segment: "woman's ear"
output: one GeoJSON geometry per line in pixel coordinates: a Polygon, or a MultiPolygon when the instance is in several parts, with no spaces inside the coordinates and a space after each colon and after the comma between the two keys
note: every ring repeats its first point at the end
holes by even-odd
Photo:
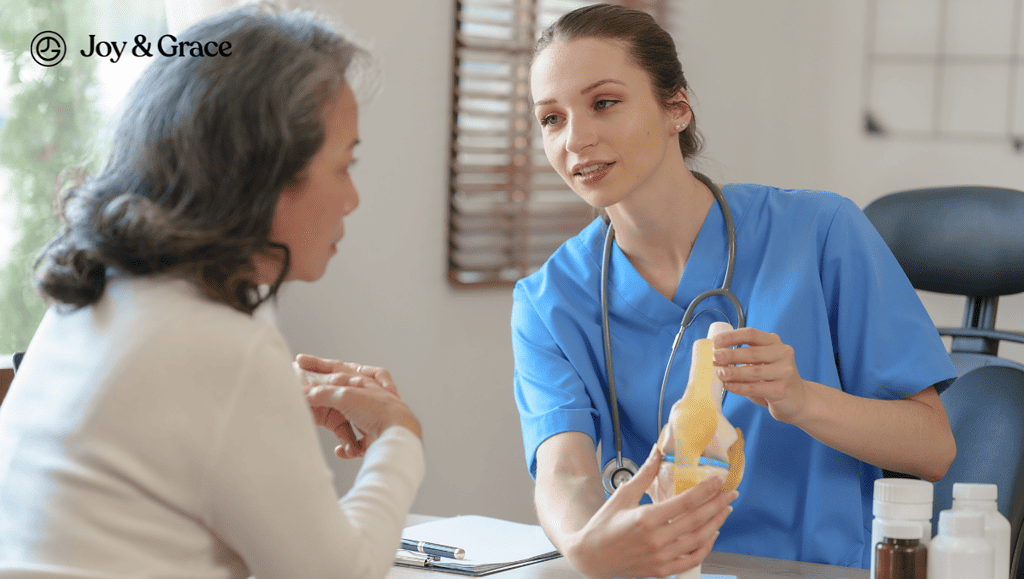
{"type": "Polygon", "coordinates": [[[685,89],[680,88],[677,92],[668,102],[667,108],[673,124],[684,128],[689,125],[692,119],[692,111],[689,104],[689,98],[685,89]]]}

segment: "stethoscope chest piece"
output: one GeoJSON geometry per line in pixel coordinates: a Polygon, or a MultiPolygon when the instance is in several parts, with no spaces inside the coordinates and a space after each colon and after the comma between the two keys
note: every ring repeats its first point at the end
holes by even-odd
{"type": "Polygon", "coordinates": [[[620,486],[632,478],[639,470],[637,466],[633,461],[626,457],[621,457],[621,464],[614,458],[607,463],[602,472],[602,482],[605,492],[610,495],[620,486]]]}

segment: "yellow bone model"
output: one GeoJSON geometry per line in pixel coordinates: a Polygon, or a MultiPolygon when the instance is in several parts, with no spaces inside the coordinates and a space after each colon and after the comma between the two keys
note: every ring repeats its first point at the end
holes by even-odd
{"type": "Polygon", "coordinates": [[[658,445],[663,455],[674,455],[674,463],[665,463],[653,488],[652,498],[662,500],[672,495],[681,493],[717,472],[725,473],[726,479],[722,489],[727,491],[737,488],[743,476],[744,465],[742,432],[731,425],[722,413],[723,387],[714,372],[713,363],[714,344],[711,338],[718,333],[731,328],[728,324],[714,323],[707,338],[694,342],[689,382],[682,398],[673,405],[668,422],[660,435],[658,445]],[[729,463],[728,471],[720,467],[699,465],[701,455],[729,463]]]}

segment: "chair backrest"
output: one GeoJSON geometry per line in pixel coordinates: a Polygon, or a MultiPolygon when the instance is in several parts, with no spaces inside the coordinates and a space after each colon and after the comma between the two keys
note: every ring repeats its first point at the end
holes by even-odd
{"type": "Polygon", "coordinates": [[[952,336],[951,357],[959,375],[984,365],[1005,365],[1024,370],[1024,364],[998,357],[999,341],[1024,342],[1024,333],[995,330],[995,321],[999,297],[1024,291],[1024,192],[1011,189],[978,186],[968,187],[961,186],[910,190],[883,196],[869,205],[863,210],[887,244],[915,288],[922,290],[966,296],[963,324],[958,328],[939,328],[940,334],[952,336]]]}
{"type": "MultiPolygon", "coordinates": [[[[984,366],[969,372],[959,378],[941,395],[957,445],[957,455],[945,477],[934,484],[934,511],[933,522],[938,520],[939,511],[951,508],[953,483],[959,482],[998,484],[998,509],[1011,523],[1011,547],[1021,541],[1021,528],[1024,523],[1024,371],[1004,366],[984,366]]],[[[1019,569],[1019,550],[1012,562],[1011,569],[1019,569]]]]}
{"type": "Polygon", "coordinates": [[[872,202],[863,210],[897,259],[915,288],[935,292],[968,296],[991,297],[1024,292],[1024,191],[1003,188],[976,186],[958,186],[917,189],[887,195],[872,202]]]}

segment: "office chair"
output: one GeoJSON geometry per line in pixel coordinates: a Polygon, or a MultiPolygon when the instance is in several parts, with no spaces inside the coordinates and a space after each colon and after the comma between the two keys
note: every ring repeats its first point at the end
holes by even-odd
{"type": "MultiPolygon", "coordinates": [[[[999,297],[1024,292],[1024,192],[1005,188],[960,186],[912,190],[891,194],[874,201],[863,210],[894,254],[915,289],[966,296],[966,302],[962,328],[938,328],[939,334],[953,337],[949,355],[959,377],[941,396],[958,446],[957,456],[944,478],[934,485],[934,523],[940,511],[951,507],[953,482],[995,483],[999,486],[998,509],[1011,523],[1011,579],[1024,579],[1024,533],[1020,532],[1024,523],[1024,364],[997,356],[1000,341],[1024,343],[1024,333],[994,329],[999,297]]],[[[886,471],[886,476],[900,476],[886,471]]]]}
{"type": "Polygon", "coordinates": [[[999,296],[1024,292],[1024,192],[1011,189],[961,186],[912,190],[888,195],[873,202],[863,210],[891,249],[915,289],[966,296],[967,300],[962,328],[939,328],[939,334],[953,337],[950,356],[960,376],[982,365],[1009,365],[1024,371],[1024,365],[998,356],[999,341],[1024,342],[1024,333],[999,331],[994,328],[999,296]]]}
{"type": "Polygon", "coordinates": [[[0,402],[1,404],[6,395],[13,379],[13,375],[17,372],[19,366],[24,355],[24,352],[20,352],[13,355],[13,369],[0,369],[0,402]]]}

